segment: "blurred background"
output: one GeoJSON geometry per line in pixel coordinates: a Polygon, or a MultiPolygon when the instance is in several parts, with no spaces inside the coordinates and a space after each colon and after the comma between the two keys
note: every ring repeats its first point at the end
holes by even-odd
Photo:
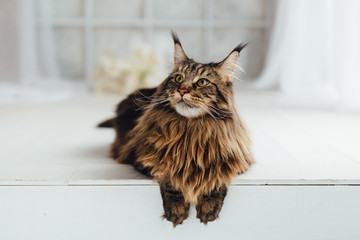
{"type": "Polygon", "coordinates": [[[360,111],[360,2],[356,0],[218,0],[69,0],[0,0],[0,102],[19,102],[46,101],[64,99],[91,92],[116,93],[127,93],[138,87],[154,86],[163,80],[171,70],[173,47],[170,30],[174,29],[179,35],[187,55],[200,62],[221,61],[239,42],[250,42],[249,46],[244,50],[239,62],[245,72],[240,75],[241,81],[237,81],[235,88],[239,91],[243,90],[250,91],[255,95],[270,91],[278,93],[280,102],[337,110],[360,111]]]}

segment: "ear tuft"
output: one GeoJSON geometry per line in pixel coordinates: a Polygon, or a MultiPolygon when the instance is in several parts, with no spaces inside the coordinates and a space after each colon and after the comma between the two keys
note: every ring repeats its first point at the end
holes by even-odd
{"type": "Polygon", "coordinates": [[[181,45],[180,41],[178,37],[177,33],[172,30],[171,33],[174,43],[175,44],[180,44],[181,45]]]}
{"type": "Polygon", "coordinates": [[[219,64],[219,69],[220,71],[225,77],[226,82],[232,82],[233,76],[236,69],[238,65],[238,61],[240,52],[246,47],[248,43],[240,43],[239,45],[235,47],[231,53],[222,61],[219,64]]]}
{"type": "Polygon", "coordinates": [[[178,67],[181,63],[187,60],[188,60],[188,58],[185,53],[183,49],[180,41],[177,35],[174,31],[171,32],[174,43],[174,68],[178,67]]]}
{"type": "Polygon", "coordinates": [[[237,51],[239,54],[248,44],[248,42],[244,42],[246,43],[241,43],[237,46],[234,48],[232,52],[235,51],[237,51]]]}

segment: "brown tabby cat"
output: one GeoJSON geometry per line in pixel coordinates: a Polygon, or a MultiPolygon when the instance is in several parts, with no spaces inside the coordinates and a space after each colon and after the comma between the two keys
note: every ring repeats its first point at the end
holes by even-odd
{"type": "Polygon", "coordinates": [[[197,218],[204,223],[215,220],[219,214],[231,180],[248,169],[254,161],[250,149],[250,142],[245,125],[239,116],[235,106],[232,85],[233,76],[237,65],[239,54],[246,44],[239,44],[223,61],[216,63],[200,64],[187,57],[176,34],[172,33],[175,47],[173,72],[157,88],[140,90],[130,95],[118,105],[115,118],[101,123],[99,127],[115,127],[117,135],[116,139],[111,148],[111,157],[120,163],[131,163],[141,172],[152,177],[159,183],[165,212],[164,217],[176,226],[188,217],[190,203],[196,206],[197,218]]]}

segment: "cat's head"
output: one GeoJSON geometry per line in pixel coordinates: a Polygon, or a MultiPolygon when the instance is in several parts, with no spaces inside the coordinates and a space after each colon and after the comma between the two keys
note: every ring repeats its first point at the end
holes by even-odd
{"type": "Polygon", "coordinates": [[[233,95],[232,84],[234,73],[236,69],[240,51],[247,45],[245,44],[239,44],[223,61],[216,63],[210,63],[204,64],[196,62],[192,59],[188,58],[184,51],[177,35],[172,33],[174,44],[174,66],[173,71],[163,84],[162,93],[166,94],[172,108],[174,108],[178,114],[188,118],[196,118],[207,114],[215,117],[219,117],[227,116],[231,109],[233,95]]]}

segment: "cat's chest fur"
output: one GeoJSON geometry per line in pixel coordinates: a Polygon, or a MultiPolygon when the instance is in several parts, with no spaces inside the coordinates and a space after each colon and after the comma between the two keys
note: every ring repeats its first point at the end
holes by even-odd
{"type": "MultiPolygon", "coordinates": [[[[169,180],[177,189],[182,191],[185,197],[192,202],[196,202],[198,195],[205,194],[215,188],[224,184],[228,184],[232,178],[241,172],[239,156],[235,156],[240,145],[232,135],[237,133],[231,127],[231,123],[232,119],[222,119],[200,118],[196,120],[192,120],[176,117],[170,117],[165,121],[153,122],[147,130],[148,132],[142,139],[143,144],[138,149],[137,153],[138,159],[143,165],[152,169],[152,174],[156,180],[160,182],[169,180]]],[[[146,120],[150,121],[150,117],[146,120]]]]}

